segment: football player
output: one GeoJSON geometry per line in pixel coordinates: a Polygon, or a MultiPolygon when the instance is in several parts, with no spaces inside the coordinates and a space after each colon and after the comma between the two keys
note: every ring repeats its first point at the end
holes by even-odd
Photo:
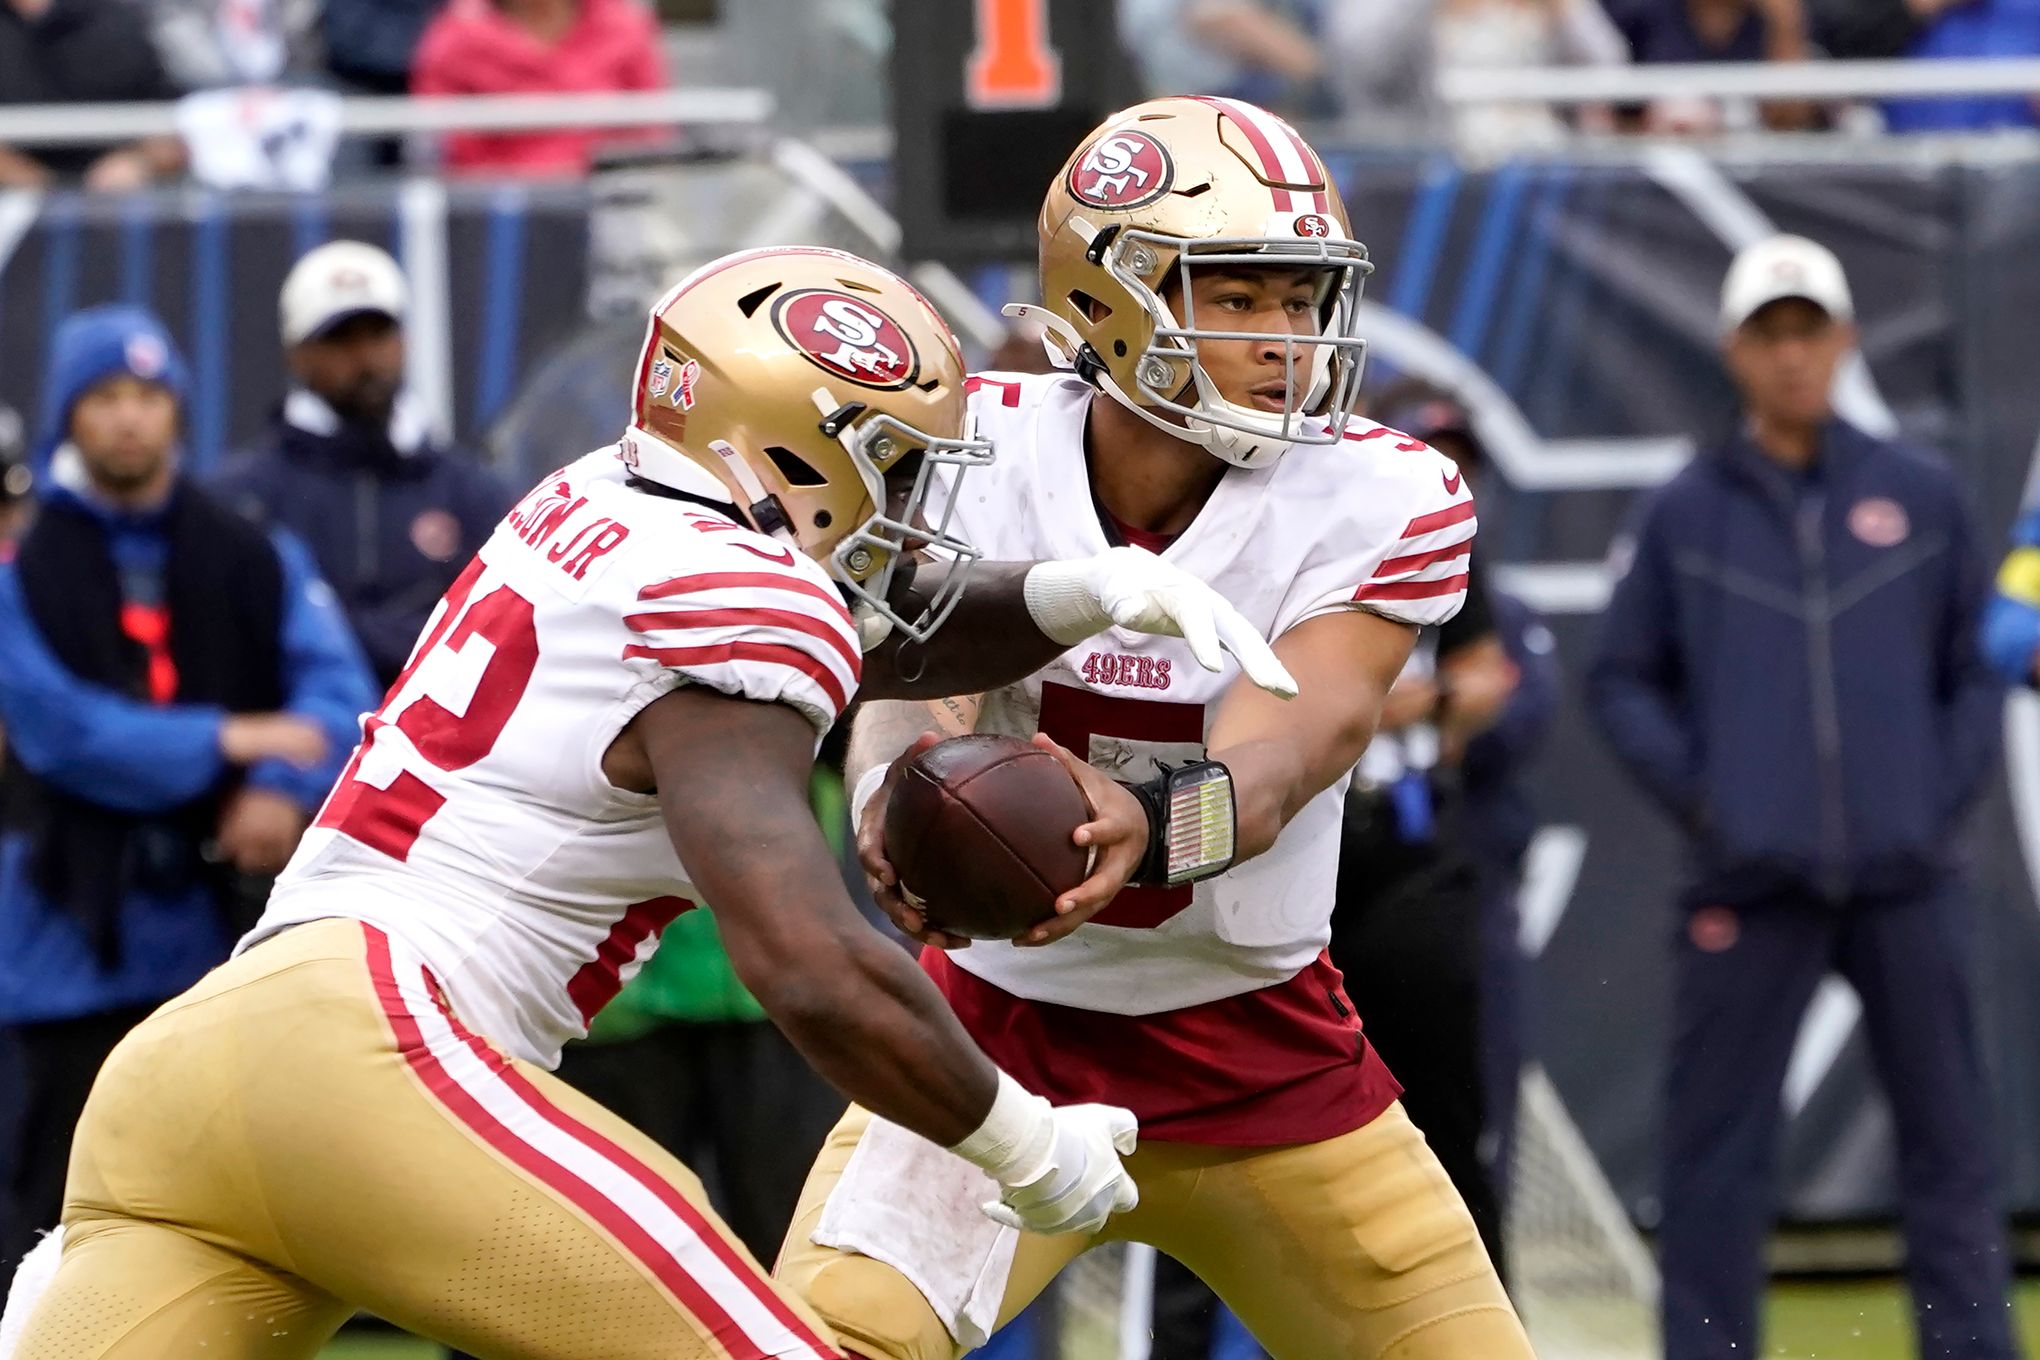
{"type": "Polygon", "coordinates": [[[1141,1147],[1128,1160],[1140,1203],[1094,1232],[1054,1236],[975,1223],[954,1210],[996,1190],[978,1170],[854,1105],[819,1157],[777,1269],[857,1354],[901,1360],[950,1360],[1019,1311],[1073,1258],[1100,1240],[1146,1241],[1198,1272],[1279,1360],[1528,1358],[1529,1345],[1461,1201],[1412,1123],[1326,957],[1344,790],[1420,627],[1448,619],[1461,605],[1475,513],[1456,467],[1420,442],[1349,414],[1364,353],[1355,314],[1368,260],[1320,158],[1285,122],[1230,98],[1163,98],[1129,108],[1092,133],[1049,187],[1039,222],[1041,307],[1015,308],[1044,324],[1061,374],[973,376],[971,408],[1002,456],[962,494],[938,487],[935,513],[989,553],[1026,557],[1144,546],[1214,586],[1266,635],[1302,689],[1287,705],[1230,676],[1203,672],[1174,641],[1114,632],[1084,640],[1025,680],[962,702],[868,704],[852,729],[851,766],[863,861],[893,919],[928,942],[922,963],[985,1051],[1036,1095],[1130,1107],[1142,1121],[1141,1147]],[[880,829],[900,754],[962,729],[1024,735],[1063,755],[1095,812],[1074,838],[1097,851],[1091,877],[1057,901],[1059,915],[1015,943],[968,943],[930,932],[885,859],[880,829]]]}
{"type": "Polygon", "coordinates": [[[857,690],[922,695],[1009,682],[1061,652],[1069,634],[1126,625],[1186,632],[1214,667],[1223,644],[1279,688],[1288,680],[1256,633],[1202,584],[1142,553],[1039,566],[984,564],[960,593],[973,548],[927,511],[928,492],[977,477],[990,449],[966,430],[962,361],[950,332],[917,292],[878,266],[831,250],[775,249],[723,258],[682,281],[653,309],[623,440],[547,476],[507,517],[450,589],[238,955],[135,1029],[105,1064],[75,1136],[59,1266],[27,1322],[19,1353],[31,1360],[121,1357],[309,1358],[357,1307],[482,1357],[744,1360],[835,1355],[825,1325],[775,1287],[706,1206],[698,1181],[670,1155],[544,1070],[625,982],[675,915],[712,901],[737,974],[816,1067],[859,1101],[961,1155],[1000,1185],[987,1210],[1032,1232],[1090,1231],[1136,1198],[1119,1158],[1134,1145],[1131,1115],[1092,1104],[1056,1109],[1001,1074],[966,1036],[927,977],[856,915],[805,799],[814,749],[857,690]],[[908,579],[921,548],[939,560],[908,579]]]}

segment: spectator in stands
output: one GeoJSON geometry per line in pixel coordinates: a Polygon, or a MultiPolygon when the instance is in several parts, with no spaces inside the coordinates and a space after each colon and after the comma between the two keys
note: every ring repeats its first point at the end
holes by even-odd
{"type": "Polygon", "coordinates": [[[2001,691],[1977,651],[1985,575],[1959,485],[1940,461],[1856,430],[1833,414],[1829,385],[1855,338],[1850,291],[1835,255],[1807,238],[1778,235],[1744,249],[1727,274],[1720,307],[1725,356],[1746,417],[1740,434],[1700,457],[1640,506],[1589,676],[1590,711],[1631,773],[1688,834],[1691,860],[1676,951],[1660,1227],[1667,1360],[1721,1360],[1758,1354],[1765,1237],[1775,1209],[1780,1093],[1801,1020],[1822,977],[1837,970],[1861,997],[1872,1058],[1894,1114],[1907,1274],[1923,1356],[2009,1360],[2009,1258],[1997,1198],[1991,1113],[1974,1020],[1966,927],[1971,905],[1949,850],[1994,758],[2001,691]]]}
{"type": "Polygon", "coordinates": [[[270,85],[315,71],[320,64],[316,40],[319,0],[150,0],[150,31],[163,66],[171,81],[185,91],[249,85],[270,85]]]}
{"type": "Polygon", "coordinates": [[[15,1213],[0,1239],[8,1267],[59,1213],[71,1131],[102,1058],[135,1020],[222,960],[328,787],[374,692],[358,651],[301,545],[252,526],[181,475],[176,436],[187,371],[160,324],[139,309],[117,306],[81,312],[59,327],[44,388],[43,502],[13,561],[0,570],[0,714],[17,791],[0,844],[0,1024],[12,1028],[24,1079],[12,1168],[15,1213]]]}
{"type": "Polygon", "coordinates": [[[1123,43],[1136,62],[1143,82],[1150,94],[1203,94],[1244,99],[1291,117],[1322,117],[1334,112],[1334,97],[1327,82],[1328,58],[1321,41],[1327,0],[1119,0],[1117,19],[1123,43]]]}
{"type": "MultiPolygon", "coordinates": [[[[166,100],[180,93],[165,74],[147,35],[139,8],[120,0],[0,0],[0,105],[166,100]]],[[[130,191],[181,171],[186,161],[183,146],[174,136],[155,136],[113,147],[0,146],[0,188],[41,188],[57,182],[82,181],[87,188],[112,192],[130,191]]]]}
{"type": "MultiPolygon", "coordinates": [[[[1629,45],[1632,59],[1638,63],[1775,62],[1804,61],[1812,55],[1802,0],[1602,0],[1611,18],[1629,45]]],[[[1707,100],[1670,95],[1654,102],[1644,113],[1643,128],[1655,132],[1714,132],[1736,120],[1738,110],[1707,100]]],[[[1819,107],[1807,101],[1773,100],[1761,105],[1762,124],[1780,130],[1809,127],[1819,118],[1819,107]]]]}
{"type": "MultiPolygon", "coordinates": [[[[1434,33],[1437,66],[1440,71],[1532,66],[1625,64],[1629,58],[1628,46],[1596,0],[1440,0],[1434,33]]],[[[1530,146],[1550,146],[1564,138],[1568,123],[1556,110],[1530,102],[1456,105],[1452,115],[1454,144],[1477,154],[1495,154],[1530,146]]],[[[1582,110],[1581,123],[1601,130],[1613,125],[1605,106],[1582,110]]]]}
{"type": "Polygon", "coordinates": [[[319,30],[324,42],[328,70],[341,82],[372,94],[394,95],[408,93],[417,47],[428,25],[444,7],[447,0],[324,0],[319,30]]]}
{"type": "MultiPolygon", "coordinates": [[[[412,75],[412,90],[419,95],[657,91],[668,85],[660,30],[655,16],[638,0],[453,0],[423,34],[412,75]]],[[[542,176],[586,174],[599,146],[658,135],[651,130],[551,129],[526,132],[471,132],[446,135],[442,145],[443,166],[454,172],[542,176]]]]}
{"type": "Polygon", "coordinates": [[[1813,35],[1828,56],[1845,59],[1889,59],[1903,57],[1940,15],[1953,9],[1972,5],[1976,0],[1806,0],[1813,35]]]}
{"type": "Polygon", "coordinates": [[[1371,4],[1333,3],[1323,13],[1323,39],[1337,112],[1341,119],[1365,129],[1369,140],[1436,136],[1443,128],[1443,110],[1436,97],[1436,47],[1434,32],[1438,0],[1378,0],[1371,4]]]}
{"type": "MultiPolygon", "coordinates": [[[[2040,0],[1905,0],[1908,16],[1920,20],[1920,28],[1903,49],[1906,56],[1925,60],[2040,56],[2040,0]]],[[[2034,95],[1989,95],[1946,98],[1888,101],[1883,105],[1888,129],[1901,133],[1975,130],[1998,127],[2032,127],[2040,120],[2034,95]]]]}
{"type": "Polygon", "coordinates": [[[381,685],[387,685],[401,668],[438,599],[489,534],[514,497],[493,473],[466,453],[437,441],[422,408],[403,388],[407,286],[399,267],[387,253],[363,242],[339,241],[318,247],[296,263],[282,287],[279,304],[282,339],[295,385],[279,406],[273,438],[265,449],[236,460],[221,482],[220,493],[247,515],[282,526],[308,543],[324,576],[333,583],[381,685]]]}

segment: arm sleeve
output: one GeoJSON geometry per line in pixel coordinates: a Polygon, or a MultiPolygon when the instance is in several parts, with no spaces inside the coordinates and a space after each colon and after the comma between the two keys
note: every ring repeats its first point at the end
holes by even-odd
{"type": "Polygon", "coordinates": [[[360,715],[376,706],[375,683],[331,589],[318,574],[308,550],[290,534],[277,530],[271,535],[283,567],[284,595],[281,647],[287,693],[286,710],[317,723],[325,732],[331,751],[327,761],[305,770],[280,760],[261,761],[249,768],[249,784],[283,793],[311,812],[320,804],[356,741],[360,715]]]}
{"type": "MultiPolygon", "coordinates": [[[[736,570],[702,569],[645,587],[622,620],[630,635],[622,654],[625,662],[646,663],[658,669],[638,694],[645,703],[680,684],[701,684],[738,698],[790,704],[810,720],[819,735],[827,732],[847,707],[861,677],[861,653],[849,612],[818,569],[811,575],[769,565],[754,558],[736,570]]],[[[717,557],[728,563],[737,553],[717,557]]]]}
{"type": "Polygon", "coordinates": [[[107,687],[83,681],[64,668],[30,621],[18,577],[11,568],[0,567],[0,682],[0,717],[13,750],[28,770],[70,794],[120,811],[146,813],[169,809],[200,795],[216,781],[225,765],[218,744],[223,711],[213,706],[185,704],[156,705],[134,700],[107,687]]]}
{"type": "Polygon", "coordinates": [[[1617,582],[1603,620],[1587,679],[1588,712],[1626,768],[1655,799],[1685,825],[1692,825],[1701,814],[1695,742],[1685,710],[1683,668],[1678,649],[1675,590],[1669,556],[1659,525],[1662,498],[1651,499],[1636,524],[1628,566],[1617,582]]]}
{"type": "Polygon", "coordinates": [[[1947,602],[1943,635],[1939,640],[1943,765],[1942,810],[1953,818],[1973,801],[1998,757],[2004,684],[1986,663],[1978,638],[1989,592],[1988,568],[1980,552],[1969,509],[1958,493],[1953,499],[1947,602]]]}

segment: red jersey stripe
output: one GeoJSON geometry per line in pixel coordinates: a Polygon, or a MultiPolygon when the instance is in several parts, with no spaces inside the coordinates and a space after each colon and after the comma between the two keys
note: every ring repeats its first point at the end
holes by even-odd
{"type": "Polygon", "coordinates": [[[1354,601],[1427,599],[1449,596],[1464,590],[1468,581],[1468,574],[1462,573],[1454,576],[1432,580],[1407,581],[1392,583],[1369,583],[1361,585],[1352,597],[1354,601]]]}
{"type": "Polygon", "coordinates": [[[627,615],[624,622],[638,632],[648,633],[657,630],[679,632],[720,627],[753,626],[764,629],[783,629],[804,634],[830,645],[849,665],[853,676],[861,677],[861,655],[854,643],[842,630],[810,615],[775,609],[739,607],[707,610],[685,610],[627,615]]]}
{"type": "MultiPolygon", "coordinates": [[[[767,1312],[816,1356],[831,1360],[847,1360],[819,1338],[781,1298],[772,1284],[754,1273],[755,1268],[719,1228],[663,1177],[630,1152],[551,1103],[516,1067],[503,1063],[499,1073],[505,1085],[542,1119],[614,1164],[679,1218],[708,1250],[719,1259],[767,1312]]],[[[466,1030],[458,1017],[442,1007],[442,1012],[456,1036],[478,1053],[493,1056],[495,1052],[466,1030]]],[[[760,1360],[773,1360],[759,1352],[760,1360]]],[[[719,1337],[727,1346],[729,1337],[719,1337]]],[[[732,1355],[748,1353],[738,1349],[732,1355]]]]}
{"type": "MultiPolygon", "coordinates": [[[[396,977],[387,935],[365,925],[366,961],[377,997],[401,1054],[439,1106],[530,1177],[584,1213],[646,1269],[733,1356],[767,1360],[769,1353],[757,1344],[673,1254],[616,1202],[526,1141],[494,1115],[445,1066],[428,1042],[396,977]]],[[[573,1130],[528,1082],[509,1083],[516,1070],[501,1054],[470,1036],[442,1001],[437,1007],[459,1042],[466,1044],[489,1073],[506,1082],[532,1111],[572,1136],[573,1130]]],[[[428,971],[420,969],[426,991],[436,995],[439,989],[428,971]]],[[[596,1138],[584,1137],[577,1140],[606,1157],[596,1138]]],[[[711,1251],[721,1244],[712,1231],[702,1238],[711,1251]]],[[[832,1348],[811,1342],[818,1355],[834,1356],[832,1348]]],[[[637,1168],[621,1166],[635,1178],[637,1168]]],[[[807,1336],[796,1321],[797,1335],[807,1336]]]]}
{"type": "Polygon", "coordinates": [[[1384,560],[1376,570],[1375,578],[1402,576],[1469,554],[1474,539],[1470,538],[1422,552],[1384,560]]]}
{"type": "Polygon", "coordinates": [[[566,985],[569,998],[574,1002],[585,1027],[621,990],[621,971],[635,956],[646,939],[657,936],[678,916],[695,905],[677,896],[662,896],[630,905],[598,947],[595,958],[578,970],[566,985]]]}
{"type": "Polygon", "coordinates": [[[849,612],[841,597],[831,590],[799,576],[764,572],[712,572],[672,578],[643,588],[637,593],[640,601],[662,599],[702,591],[726,589],[761,589],[789,591],[828,603],[841,617],[846,627],[855,632],[849,612]]]}
{"type": "Polygon", "coordinates": [[[1475,506],[1471,498],[1458,502],[1444,509],[1416,517],[1404,529],[1401,537],[1405,539],[1414,538],[1460,523],[1474,519],[1476,512],[1475,506]]]}
{"type": "Polygon", "coordinates": [[[1239,128],[1248,141],[1260,163],[1260,174],[1268,182],[1274,207],[1279,211],[1297,211],[1296,194],[1280,184],[1289,177],[1282,167],[1275,148],[1250,115],[1234,107],[1234,101],[1220,97],[1199,96],[1197,100],[1217,109],[1221,114],[1239,128]]]}
{"type": "Polygon", "coordinates": [[[743,662],[779,665],[801,672],[817,683],[830,698],[838,714],[848,704],[848,690],[832,670],[820,660],[790,645],[738,641],[704,646],[655,648],[638,644],[627,645],[623,653],[624,659],[647,658],[671,667],[706,666],[743,662]]]}

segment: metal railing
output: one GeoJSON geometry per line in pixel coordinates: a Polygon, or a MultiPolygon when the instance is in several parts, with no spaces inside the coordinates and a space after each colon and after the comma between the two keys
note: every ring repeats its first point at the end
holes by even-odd
{"type": "MultiPolygon", "coordinates": [[[[597,128],[669,125],[706,126],[759,126],[770,120],[776,103],[769,91],[750,88],[691,88],[652,92],[549,95],[395,96],[349,96],[339,100],[341,133],[350,136],[387,136],[454,131],[510,131],[566,127],[597,128]]],[[[0,106],[0,143],[42,146],[116,143],[177,131],[177,102],[0,106]]]]}
{"type": "Polygon", "coordinates": [[[1771,99],[1860,99],[1933,98],[2040,94],[2040,58],[1984,58],[1956,60],[1832,61],[1442,69],[1438,76],[1439,96],[1449,103],[1531,102],[1558,105],[1597,103],[1642,103],[1669,96],[1771,99]]]}

